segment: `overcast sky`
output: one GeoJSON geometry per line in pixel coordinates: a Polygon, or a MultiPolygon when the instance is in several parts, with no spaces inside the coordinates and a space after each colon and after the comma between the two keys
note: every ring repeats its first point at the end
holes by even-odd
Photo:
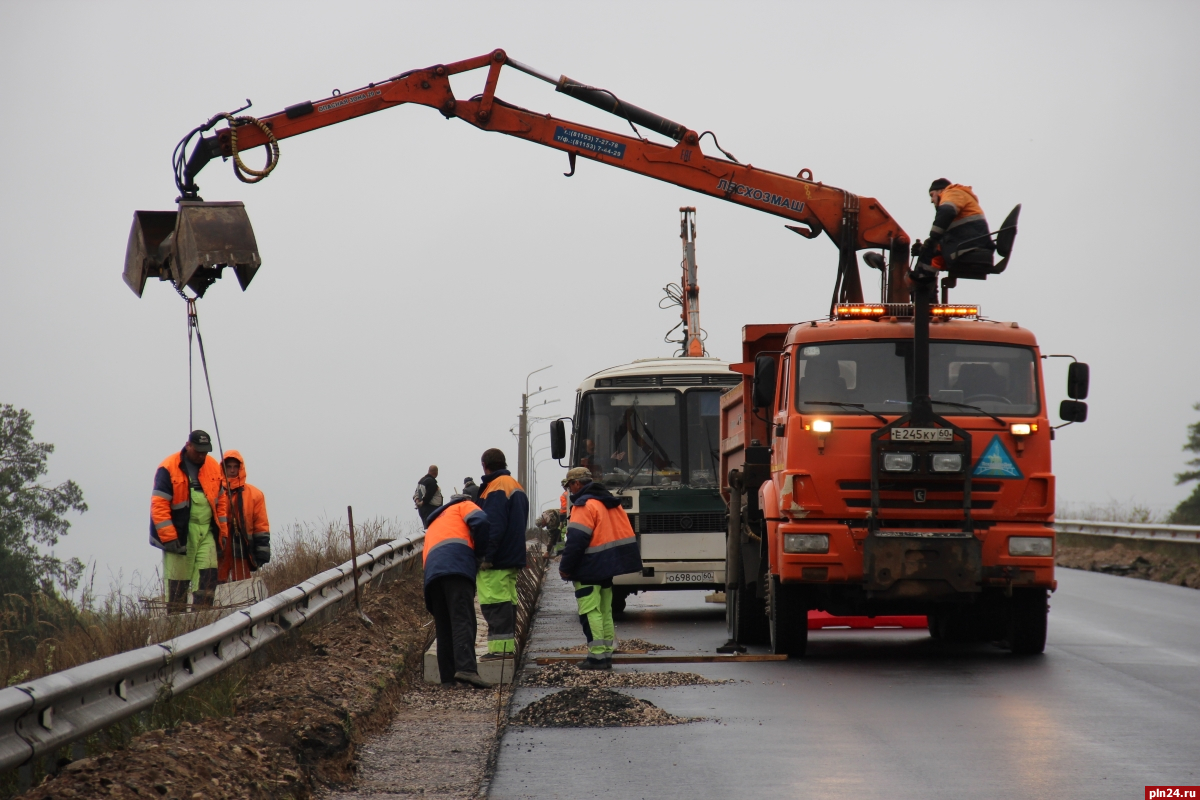
{"type": "MultiPolygon", "coordinates": [[[[1136,502],[1168,510],[1191,490],[1173,484],[1200,389],[1195,252],[1200,104],[1200,7],[1195,3],[425,3],[0,3],[0,255],[0,400],[33,413],[36,439],[56,444],[49,480],[76,479],[90,504],[57,552],[96,562],[101,575],[152,574],[161,558],[146,542],[153,470],[187,437],[188,393],[185,305],[166,283],[151,282],[139,301],[120,279],[133,209],[172,209],[171,149],[190,128],[251,98],[258,116],[417,68],[505,49],[514,59],[600,87],[699,131],[710,129],[743,162],[788,174],[809,167],[817,180],[879,199],[914,238],[925,236],[932,216],[925,188],[939,175],[974,187],[994,225],[1018,202],[1024,205],[1014,258],[1006,274],[958,289],[953,298],[1034,330],[1044,352],[1071,353],[1093,365],[1089,422],[1060,431],[1054,451],[1060,503],[1136,502]]],[[[450,489],[479,471],[479,453],[495,445],[517,460],[512,428],[527,372],[554,364],[534,378],[568,415],[576,385],[597,369],[672,351],[661,337],[677,320],[657,307],[662,285],[679,278],[678,207],[697,206],[702,317],[712,355],[737,361],[742,324],[813,319],[827,310],[837,252],[827,238],[806,242],[773,217],[589,161],[568,181],[564,155],[407,105],[282,142],[280,167],[263,184],[245,186],[217,161],[200,176],[204,199],[247,203],[264,265],[244,295],[230,276],[199,302],[223,443],[245,453],[250,481],[265,491],[273,527],[345,514],[411,520],[414,482],[435,462],[450,489]]],[[[622,132],[625,123],[506,69],[497,96],[524,107],[622,132]]],[[[539,469],[543,502],[554,498],[561,471],[548,461],[539,469]]],[[[1065,364],[1047,365],[1051,407],[1064,397],[1065,364]]],[[[482,91],[483,72],[453,82],[462,99],[482,91]]],[[[215,431],[198,394],[196,426],[215,431]]]]}

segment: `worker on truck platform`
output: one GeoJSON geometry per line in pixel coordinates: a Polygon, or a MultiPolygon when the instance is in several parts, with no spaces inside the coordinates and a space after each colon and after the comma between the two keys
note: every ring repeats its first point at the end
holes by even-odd
{"type": "Polygon", "coordinates": [[[600,483],[593,481],[590,468],[576,467],[568,471],[567,480],[571,498],[571,512],[566,541],[559,567],[560,578],[573,582],[580,621],[587,644],[588,656],[577,666],[590,670],[611,670],[615,639],[615,628],[612,615],[613,577],[642,570],[642,563],[636,538],[620,499],[614,496],[600,483]]]}
{"type": "Polygon", "coordinates": [[[988,223],[972,187],[952,183],[943,177],[931,182],[929,193],[931,201],[936,208],[935,218],[928,237],[919,249],[917,272],[926,272],[944,269],[950,265],[992,267],[994,246],[989,235],[988,223]]]}
{"type": "Polygon", "coordinates": [[[486,689],[491,685],[479,675],[475,650],[476,628],[474,602],[478,555],[487,546],[490,530],[489,518],[477,505],[464,495],[453,495],[450,501],[434,510],[428,519],[422,556],[424,569],[424,593],[427,610],[434,616],[437,645],[437,660],[440,679],[443,686],[459,682],[486,689]]]}
{"type": "Polygon", "coordinates": [[[163,550],[163,580],[169,613],[182,613],[186,606],[188,593],[193,592],[195,606],[212,606],[218,579],[219,555],[227,545],[227,496],[221,492],[222,474],[220,465],[209,454],[212,448],[210,435],[201,430],[193,430],[181,452],[171,454],[159,466],[155,475],[151,500],[150,545],[163,550]]]}
{"type": "Polygon", "coordinates": [[[517,593],[516,586],[518,574],[526,565],[526,532],[529,510],[528,498],[524,490],[507,469],[506,458],[501,450],[492,447],[483,453],[480,462],[485,474],[481,478],[480,506],[487,515],[490,523],[490,534],[480,565],[477,583],[480,607],[489,628],[487,660],[513,658],[515,651],[515,632],[517,593]]]}
{"type": "Polygon", "coordinates": [[[239,451],[230,449],[224,452],[224,467],[226,482],[221,491],[229,490],[229,546],[222,551],[219,568],[219,583],[249,579],[252,573],[270,561],[270,532],[264,493],[256,487],[247,483],[245,463],[239,451]]]}

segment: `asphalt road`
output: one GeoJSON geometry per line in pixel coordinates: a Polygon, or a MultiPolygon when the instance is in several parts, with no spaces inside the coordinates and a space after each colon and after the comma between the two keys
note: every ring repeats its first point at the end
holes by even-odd
{"type": "MultiPolygon", "coordinates": [[[[933,643],[924,631],[812,631],[807,659],[787,662],[676,665],[671,668],[739,682],[720,686],[625,690],[680,716],[703,717],[710,721],[659,728],[561,729],[510,728],[501,745],[491,798],[811,798],[1140,798],[1149,784],[1200,784],[1200,591],[1119,577],[1062,569],[1052,602],[1048,648],[1043,656],[1017,657],[991,645],[950,646],[933,643]]],[[[713,652],[724,640],[723,606],[704,603],[700,592],[643,594],[630,599],[627,621],[618,624],[618,638],[640,637],[687,652],[713,652]]],[[[531,653],[582,642],[571,596],[551,575],[530,642],[531,653]]],[[[515,710],[552,690],[520,689],[514,701],[515,710]]]]}

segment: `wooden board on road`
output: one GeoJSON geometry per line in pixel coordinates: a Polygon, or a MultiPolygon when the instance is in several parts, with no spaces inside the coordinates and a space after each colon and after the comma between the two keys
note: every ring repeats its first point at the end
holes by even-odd
{"type": "MultiPolygon", "coordinates": [[[[651,664],[660,663],[667,664],[690,663],[760,662],[784,661],[789,657],[785,654],[708,655],[704,654],[688,655],[681,654],[662,656],[636,655],[614,655],[611,661],[615,664],[651,664]]],[[[580,656],[559,655],[561,656],[540,656],[535,659],[537,665],[542,666],[560,662],[579,662],[580,656]]]]}

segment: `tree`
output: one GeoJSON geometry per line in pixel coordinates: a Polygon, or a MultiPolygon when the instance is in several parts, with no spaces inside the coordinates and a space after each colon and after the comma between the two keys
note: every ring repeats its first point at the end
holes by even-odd
{"type": "MultiPolygon", "coordinates": [[[[1188,426],[1189,436],[1187,441],[1183,446],[1183,450],[1195,453],[1199,456],[1189,461],[1186,464],[1194,469],[1176,474],[1176,486],[1195,480],[1200,480],[1200,420],[1188,426]]],[[[1192,494],[1178,505],[1167,520],[1171,523],[1180,524],[1200,524],[1200,485],[1198,485],[1192,494]]],[[[1200,403],[1195,403],[1192,408],[1200,412],[1200,403]]]]}
{"type": "Polygon", "coordinates": [[[54,452],[54,444],[34,442],[32,432],[33,420],[28,411],[0,403],[0,583],[4,592],[30,597],[36,590],[53,591],[56,585],[67,591],[74,591],[85,566],[76,558],[64,561],[51,554],[43,554],[38,547],[51,548],[69,532],[70,524],[63,516],[69,511],[84,512],[88,509],[78,484],[69,480],[55,487],[44,486],[37,481],[47,473],[48,456],[54,452]]]}

